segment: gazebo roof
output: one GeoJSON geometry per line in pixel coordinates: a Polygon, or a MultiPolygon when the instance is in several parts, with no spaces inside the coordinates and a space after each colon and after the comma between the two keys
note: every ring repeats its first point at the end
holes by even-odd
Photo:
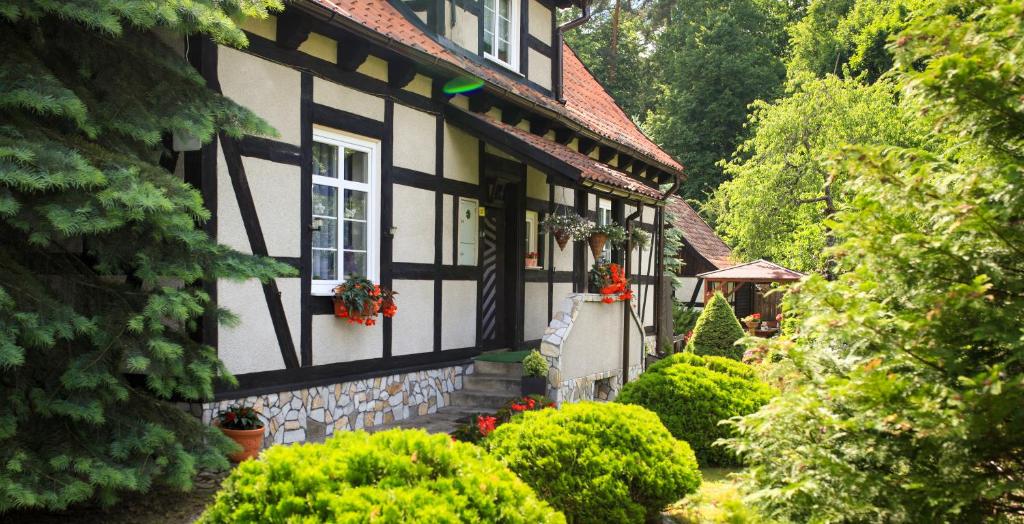
{"type": "Polygon", "coordinates": [[[709,281],[726,282],[787,282],[796,281],[802,278],[803,274],[786,268],[777,264],[762,259],[700,274],[696,277],[709,281]]]}

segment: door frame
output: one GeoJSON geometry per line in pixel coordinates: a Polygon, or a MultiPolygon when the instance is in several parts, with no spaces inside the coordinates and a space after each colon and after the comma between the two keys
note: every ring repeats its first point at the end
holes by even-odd
{"type": "Polygon", "coordinates": [[[489,344],[483,338],[482,328],[483,294],[483,242],[479,242],[481,268],[478,284],[478,301],[477,330],[481,349],[499,349],[503,347],[517,349],[522,347],[524,332],[525,270],[524,260],[525,254],[526,164],[501,157],[481,151],[480,166],[480,206],[486,213],[502,212],[504,221],[504,239],[498,244],[499,255],[504,263],[503,282],[498,283],[502,290],[500,298],[504,311],[503,316],[505,339],[495,344],[489,344]],[[496,185],[503,187],[498,191],[496,185]]]}

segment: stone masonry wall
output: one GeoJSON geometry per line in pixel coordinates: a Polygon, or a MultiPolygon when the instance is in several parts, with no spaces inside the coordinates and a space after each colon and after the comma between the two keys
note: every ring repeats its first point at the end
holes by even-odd
{"type": "Polygon", "coordinates": [[[439,408],[449,405],[451,392],[462,389],[465,376],[473,373],[473,364],[389,375],[309,388],[192,405],[189,409],[206,424],[211,424],[216,414],[232,405],[240,404],[254,407],[264,424],[264,445],[322,440],[336,431],[367,429],[391,422],[433,413],[439,408]]]}

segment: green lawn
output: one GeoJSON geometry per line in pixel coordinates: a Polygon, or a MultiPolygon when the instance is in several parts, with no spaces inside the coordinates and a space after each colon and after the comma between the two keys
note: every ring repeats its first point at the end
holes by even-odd
{"type": "Polygon", "coordinates": [[[729,476],[742,470],[733,468],[702,468],[703,481],[699,491],[670,506],[667,510],[667,514],[681,524],[730,523],[746,523],[761,522],[748,511],[743,510],[737,485],[729,476]]]}

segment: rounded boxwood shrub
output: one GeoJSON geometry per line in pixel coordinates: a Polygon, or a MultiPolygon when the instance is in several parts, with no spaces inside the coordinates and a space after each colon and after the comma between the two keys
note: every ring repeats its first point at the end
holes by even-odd
{"type": "Polygon", "coordinates": [[[272,447],[264,451],[260,459],[242,462],[226,479],[214,502],[201,517],[200,522],[209,523],[260,522],[440,522],[565,523],[564,517],[538,498],[530,488],[499,462],[475,445],[453,441],[446,435],[429,435],[421,430],[391,430],[372,434],[360,431],[340,433],[323,443],[272,447]]]}
{"type": "Polygon", "coordinates": [[[721,293],[715,293],[713,297],[706,305],[698,318],[694,327],[692,336],[687,344],[688,350],[699,355],[723,356],[738,360],[742,360],[743,348],[736,345],[736,341],[745,336],[745,331],[733,311],[732,307],[721,293]]]}
{"type": "Polygon", "coordinates": [[[746,365],[726,358],[680,353],[659,361],[634,381],[626,384],[618,396],[617,402],[642,406],[656,413],[667,428],[676,438],[688,441],[702,465],[734,465],[739,462],[730,451],[712,444],[718,439],[731,436],[731,427],[718,424],[723,420],[752,413],[768,402],[775,393],[771,387],[757,379],[753,369],[746,365]]]}
{"type": "Polygon", "coordinates": [[[498,428],[484,441],[484,445],[536,491],[539,496],[564,512],[569,522],[633,523],[655,518],[666,505],[696,491],[700,483],[700,475],[694,455],[687,443],[674,439],[654,414],[640,407],[608,403],[579,402],[541,411],[525,412],[498,428]]]}

